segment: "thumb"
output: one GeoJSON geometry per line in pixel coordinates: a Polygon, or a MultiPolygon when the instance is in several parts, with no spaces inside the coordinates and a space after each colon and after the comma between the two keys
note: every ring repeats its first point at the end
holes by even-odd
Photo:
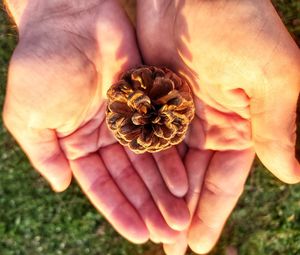
{"type": "Polygon", "coordinates": [[[27,155],[35,169],[49,182],[52,187],[53,191],[59,192],[64,191],[70,184],[72,177],[72,173],[67,160],[64,155],[60,147],[56,136],[55,131],[46,129],[40,130],[17,126],[9,122],[8,117],[7,119],[4,114],[4,121],[6,126],[16,139],[24,151],[27,155]]]}
{"type": "Polygon", "coordinates": [[[294,79],[288,79],[279,85],[275,84],[270,89],[270,86],[261,86],[260,91],[256,91],[254,96],[251,100],[250,108],[251,112],[252,133],[256,152],[259,158],[266,167],[277,177],[284,182],[289,183],[296,183],[300,181],[300,167],[295,155],[296,129],[296,111],[300,85],[300,76],[299,72],[296,72],[297,75],[292,78],[294,79]]]}

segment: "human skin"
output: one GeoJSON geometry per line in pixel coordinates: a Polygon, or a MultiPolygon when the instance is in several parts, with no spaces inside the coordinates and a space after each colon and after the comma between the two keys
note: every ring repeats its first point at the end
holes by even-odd
{"type": "Polygon", "coordinates": [[[141,64],[133,29],[127,17],[117,1],[82,0],[53,0],[49,1],[39,0],[11,0],[6,3],[17,25],[19,34],[19,42],[13,54],[9,67],[7,91],[3,113],[3,118],[6,126],[26,153],[32,164],[50,183],[55,191],[62,191],[66,189],[74,176],[84,192],[97,209],[104,215],[117,231],[129,240],[136,243],[145,242],[149,238],[166,242],[173,242],[178,236],[178,231],[186,228],[190,220],[189,211],[183,197],[187,190],[187,177],[182,161],[175,147],[162,153],[137,155],[119,145],[108,130],[105,121],[105,98],[107,89],[117,78],[120,72],[137,65],[141,64]]]}
{"type": "Polygon", "coordinates": [[[195,94],[196,115],[185,143],[188,149],[185,160],[189,181],[189,192],[186,198],[193,218],[190,226],[173,245],[164,245],[167,255],[183,255],[188,244],[194,252],[202,254],[209,252],[217,241],[225,223],[243,190],[255,153],[266,167],[281,180],[288,183],[298,183],[300,175],[299,164],[295,157],[296,124],[296,107],[300,84],[300,54],[297,46],[287,31],[269,0],[218,0],[214,1],[198,0],[139,0],[137,8],[137,32],[139,45],[145,64],[166,66],[182,75],[188,79],[195,94]]]}

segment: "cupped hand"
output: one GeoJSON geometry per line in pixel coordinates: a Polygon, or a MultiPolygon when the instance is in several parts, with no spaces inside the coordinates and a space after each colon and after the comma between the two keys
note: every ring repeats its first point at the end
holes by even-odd
{"type": "Polygon", "coordinates": [[[191,126],[186,142],[188,149],[185,159],[185,164],[188,172],[190,185],[187,201],[194,217],[188,231],[182,233],[180,239],[173,245],[165,245],[166,254],[178,255],[185,253],[187,243],[196,253],[206,253],[214,246],[229,215],[241,194],[253,160],[255,152],[266,167],[285,183],[297,183],[300,179],[300,167],[295,157],[296,119],[296,107],[300,86],[300,51],[285,28],[269,0],[255,0],[229,1],[225,0],[209,1],[184,0],[172,1],[138,0],[137,31],[139,44],[143,58],[147,64],[169,67],[189,80],[195,96],[196,116],[191,126]]]}
{"type": "Polygon", "coordinates": [[[55,191],[64,191],[69,185],[73,175],[96,208],[100,211],[123,236],[136,243],[145,242],[149,237],[166,242],[174,241],[178,234],[178,230],[186,228],[189,223],[189,211],[182,197],[187,192],[187,178],[184,167],[175,148],[154,155],[148,154],[136,155],[119,145],[108,130],[105,123],[105,94],[110,85],[115,82],[120,72],[137,65],[141,62],[135,39],[134,32],[127,17],[117,1],[48,1],[33,0],[25,2],[26,6],[11,5],[11,10],[19,29],[20,40],[10,62],[7,91],[3,115],[6,126],[16,139],[28,156],[32,164],[50,183],[55,191]]]}

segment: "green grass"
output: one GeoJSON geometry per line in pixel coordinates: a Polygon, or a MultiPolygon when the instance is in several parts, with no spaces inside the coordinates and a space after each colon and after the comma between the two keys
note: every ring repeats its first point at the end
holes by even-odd
{"type": "MultiPolygon", "coordinates": [[[[0,123],[0,255],[85,255],[138,255],[145,254],[145,251],[155,249],[153,245],[136,246],[129,243],[118,235],[90,204],[75,183],[65,192],[61,194],[56,194],[52,192],[46,182],[33,170],[25,156],[0,123]]],[[[244,194],[226,226],[219,244],[211,254],[218,255],[224,254],[227,247],[235,247],[240,255],[293,255],[300,254],[300,186],[291,186],[282,184],[269,174],[258,161],[248,180],[244,194]]],[[[16,36],[4,13],[0,11],[0,107],[2,108],[5,90],[6,75],[8,62],[16,43],[16,36]]],[[[276,5],[289,29],[295,36],[300,44],[300,2],[296,0],[276,0],[276,5]]],[[[155,254],[161,254],[159,248],[155,254]]]]}

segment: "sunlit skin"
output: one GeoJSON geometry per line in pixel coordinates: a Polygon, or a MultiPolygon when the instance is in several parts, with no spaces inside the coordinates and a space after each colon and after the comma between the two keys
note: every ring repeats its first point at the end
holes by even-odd
{"type": "Polygon", "coordinates": [[[119,145],[108,130],[105,121],[105,95],[108,88],[117,78],[120,72],[137,65],[141,63],[133,29],[127,17],[117,1],[70,1],[51,1],[37,0],[21,2],[22,1],[7,1],[19,30],[20,40],[11,60],[9,68],[7,91],[3,115],[6,126],[16,139],[28,156],[32,164],[50,183],[55,191],[62,191],[66,189],[74,176],[84,192],[97,209],[104,215],[117,231],[129,240],[136,243],[143,243],[149,238],[166,242],[174,242],[178,236],[179,232],[187,227],[190,220],[189,211],[183,198],[188,188],[187,177],[183,163],[175,147],[169,150],[154,155],[148,154],[136,155],[119,145]]]}
{"type": "Polygon", "coordinates": [[[185,162],[189,178],[189,192],[186,199],[189,205],[190,211],[194,216],[190,226],[173,245],[164,245],[167,255],[183,255],[188,245],[197,253],[205,254],[214,246],[229,215],[241,194],[253,160],[255,152],[266,167],[276,176],[283,181],[289,183],[299,183],[300,173],[299,164],[295,158],[296,107],[300,84],[300,54],[298,48],[282,23],[270,2],[266,0],[218,0],[214,1],[200,0],[145,0],[139,0],[137,12],[137,32],[140,50],[146,64],[166,66],[180,73],[189,80],[195,95],[196,109],[196,116],[186,140],[187,151],[185,162]]]}

